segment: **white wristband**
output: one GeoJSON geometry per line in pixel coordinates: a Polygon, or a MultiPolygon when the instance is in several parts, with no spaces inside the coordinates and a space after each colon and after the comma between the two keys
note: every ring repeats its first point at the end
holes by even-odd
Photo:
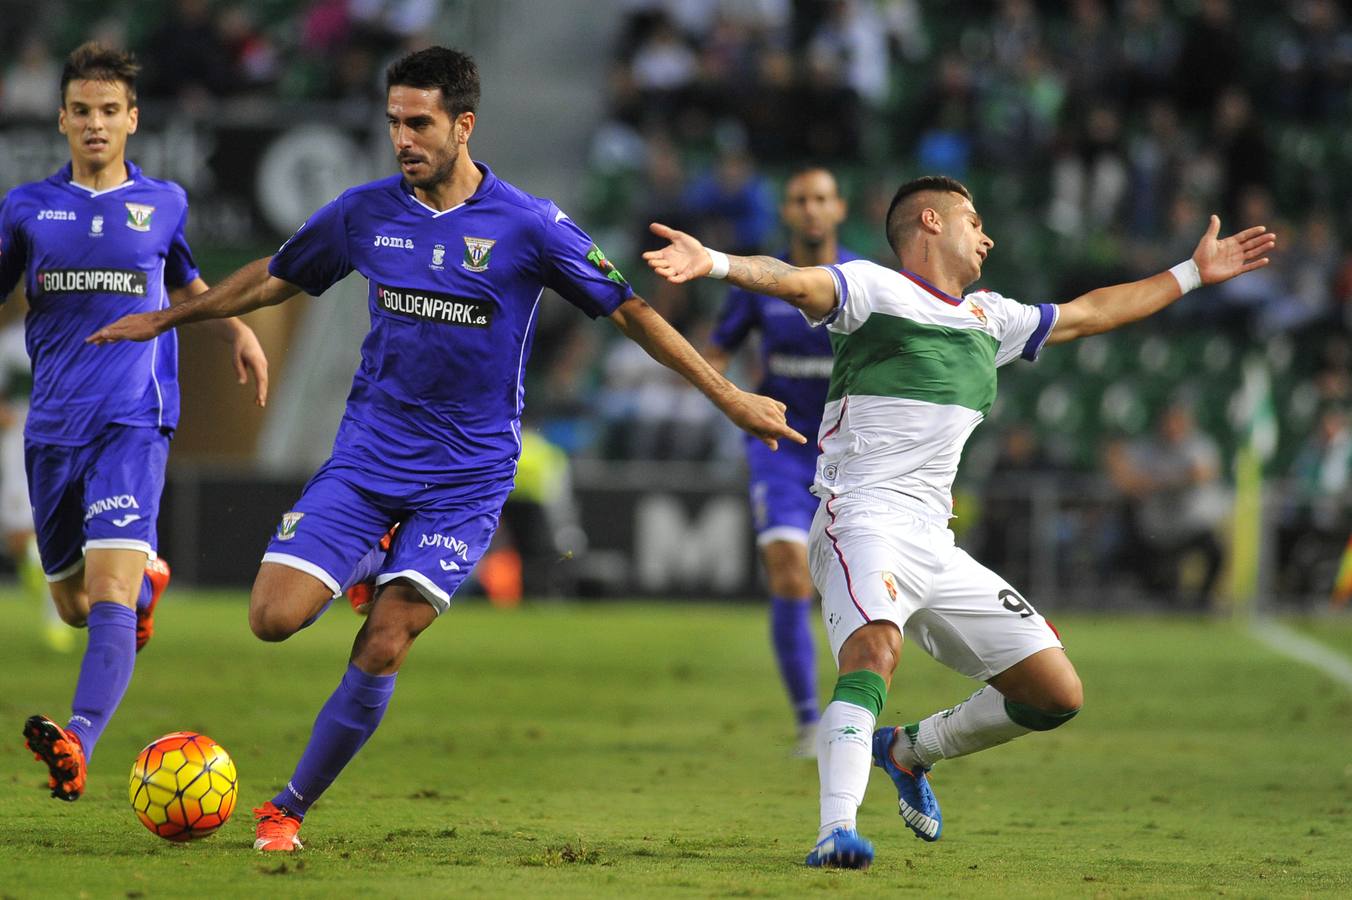
{"type": "Polygon", "coordinates": [[[729,273],[730,263],[727,255],[719,251],[708,248],[705,248],[712,262],[712,268],[707,277],[718,279],[725,279],[729,273]]]}
{"type": "Polygon", "coordinates": [[[1194,260],[1190,258],[1174,266],[1168,270],[1178,283],[1183,295],[1202,286],[1202,281],[1199,270],[1194,260]]]}

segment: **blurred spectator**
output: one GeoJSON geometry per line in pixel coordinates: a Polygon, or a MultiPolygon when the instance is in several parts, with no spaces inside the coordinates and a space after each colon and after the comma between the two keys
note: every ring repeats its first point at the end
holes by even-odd
{"type": "Polygon", "coordinates": [[[1331,580],[1330,566],[1338,559],[1349,530],[1352,507],[1352,429],[1345,408],[1331,404],[1324,409],[1313,432],[1308,436],[1296,455],[1288,472],[1288,491],[1281,512],[1278,530],[1278,563],[1282,593],[1295,596],[1309,595],[1326,589],[1331,580]]]}
{"type": "Polygon", "coordinates": [[[707,238],[710,246],[727,247],[729,252],[740,254],[759,254],[776,226],[776,212],[773,188],[743,147],[737,146],[739,139],[732,137],[721,151],[713,167],[692,182],[686,192],[684,206],[689,215],[699,222],[699,233],[707,238]]]}
{"type": "Polygon", "coordinates": [[[1059,66],[1076,97],[1092,101],[1111,99],[1120,91],[1121,85],[1112,83],[1118,59],[1117,46],[1121,35],[1109,21],[1103,0],[1071,0],[1069,18],[1059,30],[1055,50],[1059,66]]]}
{"type": "Polygon", "coordinates": [[[1166,234],[1170,203],[1181,191],[1190,148],[1186,133],[1181,128],[1176,108],[1167,100],[1159,99],[1148,104],[1145,119],[1145,127],[1131,139],[1128,150],[1129,186],[1127,193],[1127,221],[1131,234],[1139,238],[1157,240],[1166,234]]]}
{"type": "Polygon", "coordinates": [[[639,95],[645,118],[659,119],[680,110],[687,102],[698,71],[698,58],[673,24],[664,17],[660,17],[652,25],[648,36],[635,52],[629,67],[633,83],[639,95]]]}
{"type": "Polygon", "coordinates": [[[1121,121],[1116,108],[1100,103],[1089,110],[1083,134],[1073,136],[1063,143],[1052,164],[1052,193],[1048,214],[1048,225],[1065,237],[1082,237],[1086,231],[1097,233],[1109,228],[1119,220],[1119,210],[1128,184],[1127,169],[1121,145],[1121,121]]]}
{"type": "Polygon", "coordinates": [[[30,34],[23,42],[16,59],[4,72],[0,84],[0,114],[4,119],[49,120],[53,118],[61,104],[59,93],[61,66],[51,55],[46,43],[36,34],[30,34]]]}
{"type": "Polygon", "coordinates": [[[229,53],[213,19],[210,0],[175,0],[167,18],[148,40],[142,54],[146,69],[143,91],[147,96],[176,98],[182,105],[198,109],[212,98],[225,95],[234,87],[230,75],[229,53]]]}
{"type": "Polygon", "coordinates": [[[1172,90],[1182,107],[1188,114],[1207,115],[1211,113],[1221,92],[1239,77],[1243,61],[1241,37],[1235,25],[1235,19],[1230,0],[1200,0],[1199,11],[1189,18],[1185,26],[1182,46],[1173,75],[1172,90]]]}
{"type": "Polygon", "coordinates": [[[1298,233],[1281,254],[1274,258],[1273,265],[1284,288],[1259,309],[1258,334],[1263,335],[1300,331],[1311,327],[1337,325],[1336,309],[1333,302],[1333,287],[1338,261],[1338,245],[1330,216],[1324,211],[1314,211],[1301,225],[1298,233]]]}
{"type": "Polygon", "coordinates": [[[1214,440],[1197,430],[1190,404],[1175,399],[1160,414],[1155,434],[1145,439],[1111,446],[1104,458],[1109,477],[1129,501],[1129,569],[1143,576],[1147,587],[1173,605],[1199,610],[1209,608],[1224,556],[1216,531],[1228,513],[1228,498],[1219,478],[1220,455],[1214,440]],[[1194,584],[1184,584],[1183,569],[1193,558],[1200,559],[1201,571],[1194,584]]]}
{"type": "Polygon", "coordinates": [[[1289,5],[1295,26],[1277,45],[1275,55],[1279,77],[1276,90],[1278,107],[1286,114],[1315,123],[1331,122],[1347,116],[1352,110],[1349,95],[1352,91],[1352,32],[1346,20],[1348,14],[1332,0],[1303,0],[1289,5]]]}
{"type": "Polygon", "coordinates": [[[986,488],[982,499],[981,548],[977,554],[988,565],[1002,573],[1010,583],[1028,590],[1034,584],[1031,567],[1036,536],[1033,514],[1033,488],[1042,479],[1055,476],[1060,470],[1043,448],[1035,430],[1027,423],[1013,423],[1000,432],[997,456],[986,480],[986,488]]]}
{"type": "Polygon", "coordinates": [[[1175,20],[1165,14],[1160,0],[1127,0],[1122,4],[1123,20],[1118,27],[1125,101],[1129,108],[1163,97],[1167,91],[1169,78],[1178,62],[1181,43],[1181,32],[1175,20]]]}
{"type": "Polygon", "coordinates": [[[243,4],[235,4],[223,10],[218,20],[218,28],[228,59],[234,91],[246,92],[272,86],[281,75],[281,60],[277,49],[265,33],[258,28],[252,12],[243,4]]]}
{"type": "Polygon", "coordinates": [[[1237,86],[1225,88],[1217,100],[1210,143],[1220,157],[1222,168],[1221,215],[1229,221],[1246,212],[1239,207],[1246,191],[1255,188],[1267,190],[1271,183],[1272,167],[1271,153],[1260,120],[1254,115],[1251,101],[1247,91],[1237,86]]]}
{"type": "Polygon", "coordinates": [[[899,118],[896,139],[899,149],[915,153],[921,171],[946,173],[958,179],[965,175],[973,149],[973,141],[977,131],[979,101],[972,69],[959,56],[949,55],[940,61],[934,83],[926,87],[910,121],[899,118]]]}

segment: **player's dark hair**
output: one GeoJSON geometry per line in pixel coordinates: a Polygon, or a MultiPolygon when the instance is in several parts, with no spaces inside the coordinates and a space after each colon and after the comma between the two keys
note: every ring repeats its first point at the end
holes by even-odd
{"type": "Polygon", "coordinates": [[[100,82],[121,82],[126,88],[129,108],[137,105],[136,79],[142,68],[132,53],[116,49],[91,41],[80,45],[68,56],[63,69],[60,82],[61,103],[64,107],[67,85],[74,80],[84,80],[100,82]]]}
{"type": "Polygon", "coordinates": [[[930,191],[955,193],[972,202],[972,196],[967,187],[955,179],[948,176],[937,175],[921,176],[905,183],[898,189],[889,206],[885,220],[886,237],[890,246],[896,251],[902,238],[903,222],[902,208],[906,199],[918,193],[930,191]]]}
{"type": "Polygon", "coordinates": [[[459,51],[439,46],[433,46],[409,54],[393,62],[386,71],[386,92],[395,85],[425,89],[440,88],[443,106],[452,119],[465,112],[476,112],[480,97],[480,82],[476,65],[471,57],[459,51]]]}
{"type": "Polygon", "coordinates": [[[839,181],[834,172],[828,165],[816,160],[800,161],[788,170],[782,183],[785,187],[799,177],[816,172],[822,172],[828,175],[836,185],[838,194],[840,191],[839,181]]]}

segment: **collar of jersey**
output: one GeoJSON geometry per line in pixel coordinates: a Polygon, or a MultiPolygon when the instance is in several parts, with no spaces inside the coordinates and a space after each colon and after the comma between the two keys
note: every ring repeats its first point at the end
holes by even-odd
{"type": "Polygon", "coordinates": [[[953,306],[960,306],[964,301],[960,298],[956,298],[944,292],[923,278],[905,269],[898,269],[901,274],[914,282],[927,292],[946,303],[953,306]]]}
{"type": "Polygon", "coordinates": [[[138,181],[141,175],[141,170],[131,160],[124,160],[128,174],[128,178],[120,184],[113,187],[100,190],[96,190],[80,184],[73,180],[73,163],[68,162],[55,176],[59,182],[77,190],[93,198],[122,189],[131,185],[138,181]]]}
{"type": "Polygon", "coordinates": [[[475,161],[471,161],[483,176],[480,184],[474,193],[470,197],[458,204],[445,210],[436,210],[417,198],[411,185],[405,180],[401,178],[399,183],[401,191],[413,205],[431,214],[433,218],[448,214],[465,206],[480,201],[493,187],[497,181],[496,177],[490,168],[485,164],[475,161]]]}

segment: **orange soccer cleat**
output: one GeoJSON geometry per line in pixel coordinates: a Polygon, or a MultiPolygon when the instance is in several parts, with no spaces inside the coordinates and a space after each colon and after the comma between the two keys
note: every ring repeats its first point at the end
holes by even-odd
{"type": "Polygon", "coordinates": [[[253,813],[257,821],[254,849],[266,852],[289,852],[304,848],[298,837],[298,832],[301,826],[301,820],[288,814],[287,810],[278,807],[269,801],[259,808],[254,808],[253,813]]]}
{"type": "Polygon", "coordinates": [[[34,715],[27,720],[23,731],[27,748],[34,753],[35,759],[46,764],[49,770],[48,786],[52,797],[69,802],[77,801],[84,791],[86,780],[86,763],[83,748],[77,735],[67,731],[45,716],[34,715]]]}
{"type": "Polygon", "coordinates": [[[151,601],[143,608],[137,607],[136,650],[138,654],[150,640],[154,632],[154,611],[170,580],[171,574],[170,568],[166,561],[158,556],[147,560],[144,572],[151,584],[151,601]]]}

